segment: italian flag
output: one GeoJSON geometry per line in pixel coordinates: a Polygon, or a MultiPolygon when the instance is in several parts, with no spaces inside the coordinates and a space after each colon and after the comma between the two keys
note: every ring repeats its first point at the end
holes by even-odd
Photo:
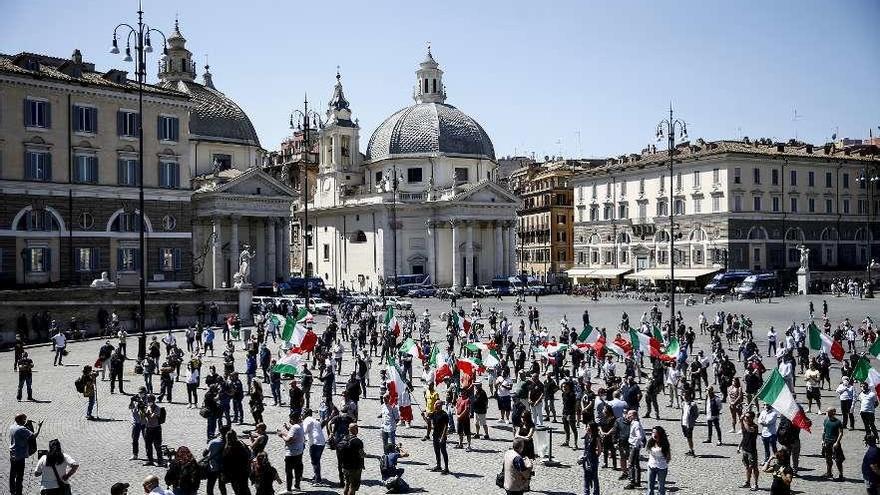
{"type": "Polygon", "coordinates": [[[654,356],[658,353],[661,341],[651,337],[633,328],[630,328],[629,335],[633,351],[637,350],[646,355],[654,356]]]}
{"type": "Polygon", "coordinates": [[[796,401],[792,393],[778,369],[774,369],[771,375],[759,391],[757,397],[766,403],[771,405],[774,409],[787,418],[797,427],[809,432],[812,424],[801,407],[796,401]]]}
{"type": "Polygon", "coordinates": [[[663,342],[663,337],[662,332],[659,326],[655,325],[653,327],[653,338],[657,340],[659,342],[663,342]]]}
{"type": "Polygon", "coordinates": [[[625,356],[631,354],[632,350],[632,344],[621,337],[617,337],[614,341],[605,344],[607,349],[616,354],[620,356],[625,356]]]}
{"type": "Polygon", "coordinates": [[[871,366],[867,358],[863,357],[858,362],[853,372],[853,379],[865,383],[874,390],[877,395],[880,396],[880,373],[871,366]]]}
{"type": "Polygon", "coordinates": [[[469,335],[471,328],[472,324],[471,320],[465,317],[461,317],[455,312],[452,313],[453,321],[455,326],[463,336],[469,335]]]}
{"type": "Polygon", "coordinates": [[[678,340],[676,338],[672,337],[669,342],[666,346],[664,352],[660,357],[662,360],[671,361],[676,360],[680,349],[680,345],[678,340]]]}
{"type": "Polygon", "coordinates": [[[434,379],[435,385],[440,384],[447,377],[452,377],[452,370],[448,362],[446,353],[440,350],[440,345],[434,344],[429,360],[429,364],[432,369],[434,369],[434,379]]]}
{"type": "Polygon", "coordinates": [[[388,379],[386,383],[387,388],[387,392],[389,395],[389,404],[393,405],[397,405],[399,401],[400,395],[406,388],[406,383],[403,379],[399,370],[394,360],[390,356],[388,360],[387,375],[388,379]]]}
{"type": "Polygon", "coordinates": [[[876,358],[880,355],[880,338],[877,338],[868,350],[868,353],[876,358]]]}
{"type": "Polygon", "coordinates": [[[826,335],[818,329],[815,323],[811,322],[808,329],[809,347],[814,350],[820,350],[833,357],[838,361],[842,360],[844,356],[844,348],[840,342],[826,335]]]}
{"type": "Polygon", "coordinates": [[[385,328],[393,332],[396,338],[399,336],[401,331],[400,324],[396,318],[393,307],[389,306],[386,311],[384,319],[384,324],[385,328]]]}
{"type": "Polygon", "coordinates": [[[283,341],[290,341],[296,332],[296,327],[298,326],[305,327],[306,322],[310,321],[313,319],[311,314],[303,307],[299,309],[298,313],[295,316],[286,318],[280,315],[274,315],[273,320],[282,328],[281,337],[283,341]]]}
{"type": "Polygon", "coordinates": [[[281,358],[272,369],[273,371],[281,374],[294,375],[298,374],[299,370],[304,359],[304,357],[300,349],[294,348],[281,358]]]}
{"type": "Polygon", "coordinates": [[[500,359],[494,348],[495,347],[494,343],[473,342],[466,345],[467,349],[472,352],[481,352],[482,363],[485,367],[490,368],[500,364],[500,359]]]}
{"type": "Polygon", "coordinates": [[[423,362],[425,361],[425,357],[420,346],[411,338],[407,338],[400,346],[400,352],[410,355],[418,359],[423,362]]]}
{"type": "Polygon", "coordinates": [[[578,336],[578,341],[582,343],[596,343],[601,336],[601,334],[598,329],[595,328],[588,324],[589,325],[585,325],[583,329],[578,336]]]}
{"type": "Polygon", "coordinates": [[[472,358],[459,358],[457,361],[457,369],[462,373],[469,375],[473,375],[484,372],[485,368],[480,360],[472,358]]]}
{"type": "Polygon", "coordinates": [[[602,358],[604,354],[606,339],[605,337],[600,335],[596,341],[591,343],[587,342],[581,343],[576,344],[576,347],[580,349],[592,348],[596,353],[597,357],[602,358]]]}

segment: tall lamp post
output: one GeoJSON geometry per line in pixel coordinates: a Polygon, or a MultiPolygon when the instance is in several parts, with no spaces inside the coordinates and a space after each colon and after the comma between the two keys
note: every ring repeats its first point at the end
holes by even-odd
{"type": "Polygon", "coordinates": [[[302,183],[304,214],[303,218],[302,235],[302,242],[304,249],[303,269],[305,292],[305,306],[308,311],[310,300],[310,275],[308,267],[308,251],[310,247],[309,241],[312,235],[308,227],[308,203],[309,199],[308,176],[308,165],[310,160],[311,144],[310,137],[311,125],[316,123],[319,131],[323,126],[323,122],[317,113],[309,110],[307,96],[304,99],[304,107],[302,111],[295,109],[291,112],[289,122],[290,128],[303,132],[303,152],[301,160],[304,177],[302,183]]]}
{"type": "Polygon", "coordinates": [[[117,35],[123,33],[126,39],[126,44],[124,62],[133,62],[131,50],[132,39],[134,38],[134,49],[136,53],[136,59],[135,72],[138,85],[138,116],[137,123],[139,143],[138,156],[139,251],[138,255],[139,277],[139,310],[137,316],[137,323],[140,334],[138,342],[138,359],[144,359],[146,348],[145,319],[145,290],[146,286],[145,239],[144,163],[143,103],[143,88],[146,78],[146,54],[154,52],[151,43],[150,34],[155,33],[163,37],[163,55],[167,55],[167,41],[164,33],[144,23],[143,18],[142,2],[139,0],[138,21],[135,27],[126,23],[119,23],[114,29],[110,54],[120,54],[117,35]]]}
{"type": "MultiPolygon", "coordinates": [[[[393,177],[389,178],[385,177],[386,189],[390,187],[392,194],[392,218],[391,225],[393,236],[393,289],[396,293],[398,284],[398,260],[397,237],[398,223],[397,218],[396,207],[397,203],[399,186],[403,179],[403,176],[398,176],[396,166],[396,164],[393,169],[393,177]]],[[[383,294],[384,297],[384,289],[383,294]]]]}
{"type": "Polygon", "coordinates": [[[669,241],[670,285],[669,289],[670,307],[670,322],[672,331],[676,330],[675,319],[675,280],[674,276],[675,254],[674,246],[675,234],[674,214],[675,210],[674,187],[673,179],[674,165],[675,137],[676,130],[679,131],[679,139],[687,139],[687,123],[674,117],[672,106],[670,103],[669,113],[669,117],[660,121],[657,126],[656,131],[656,137],[658,142],[665,137],[667,138],[669,159],[669,222],[670,226],[669,237],[669,241]]]}
{"type": "Polygon", "coordinates": [[[865,214],[865,232],[866,260],[865,259],[867,287],[866,296],[873,297],[872,277],[871,279],[873,265],[871,238],[872,234],[871,229],[871,219],[873,195],[874,190],[880,182],[880,173],[876,167],[872,168],[867,164],[865,169],[857,180],[866,187],[866,198],[867,208],[865,214]]]}

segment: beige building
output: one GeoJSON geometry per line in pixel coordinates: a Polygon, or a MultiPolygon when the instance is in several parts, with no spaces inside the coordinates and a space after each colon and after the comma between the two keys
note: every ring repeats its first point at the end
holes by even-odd
{"type": "Polygon", "coordinates": [[[139,119],[137,85],[124,70],[99,71],[76,50],[69,59],[26,53],[0,56],[0,286],[7,288],[55,284],[86,285],[105,271],[120,285],[137,285],[139,265],[145,263],[149,287],[189,286],[191,279],[190,180],[193,167],[187,119],[193,104],[187,95],[174,89],[144,85],[143,116],[139,119]],[[146,252],[139,253],[138,170],[144,166],[146,252]],[[141,121],[144,127],[144,164],[138,164],[138,127],[141,121]]]}

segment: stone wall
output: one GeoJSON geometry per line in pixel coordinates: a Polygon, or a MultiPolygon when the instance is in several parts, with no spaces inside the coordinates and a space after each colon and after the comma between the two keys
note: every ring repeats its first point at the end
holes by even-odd
{"type": "MultiPolygon", "coordinates": [[[[9,291],[0,291],[0,347],[8,347],[13,341],[19,317],[22,313],[28,318],[28,341],[44,341],[49,338],[45,333],[35,334],[32,324],[32,315],[45,311],[65,329],[73,316],[89,337],[98,334],[98,312],[102,307],[109,313],[115,310],[130,334],[136,330],[134,315],[137,310],[139,299],[137,290],[119,289],[70,288],[66,289],[40,289],[9,291]]],[[[157,330],[169,327],[165,311],[172,302],[179,305],[178,327],[182,327],[195,320],[197,307],[205,302],[207,318],[207,306],[213,301],[217,303],[221,315],[238,311],[238,291],[230,289],[222,290],[190,289],[171,289],[167,290],[148,290],[146,296],[146,330],[157,330]]]]}

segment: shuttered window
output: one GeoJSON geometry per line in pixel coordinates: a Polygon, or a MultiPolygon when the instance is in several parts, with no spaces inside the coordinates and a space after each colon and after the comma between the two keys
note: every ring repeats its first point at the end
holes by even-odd
{"type": "Polygon", "coordinates": [[[94,133],[98,133],[97,108],[91,107],[77,106],[73,106],[71,117],[72,119],[72,127],[75,132],[94,133]]]}
{"type": "Polygon", "coordinates": [[[51,153],[44,151],[33,151],[29,150],[25,152],[25,180],[36,181],[52,181],[52,166],[51,153]]]}
{"type": "Polygon", "coordinates": [[[117,271],[126,272],[131,272],[138,271],[140,267],[140,262],[139,249],[132,247],[122,247],[117,249],[117,271]]]}
{"type": "Polygon", "coordinates": [[[170,141],[177,142],[179,139],[179,120],[177,117],[163,116],[158,116],[158,121],[157,125],[158,133],[158,139],[164,141],[170,141]]]}
{"type": "Polygon", "coordinates": [[[76,183],[87,184],[96,184],[98,181],[98,160],[97,156],[91,155],[74,155],[73,171],[74,175],[73,181],[76,183]]]}
{"type": "Polygon", "coordinates": [[[119,136],[132,137],[137,137],[139,128],[139,115],[135,112],[121,110],[117,112],[117,133],[119,136]]]}
{"type": "Polygon", "coordinates": [[[79,272],[90,272],[99,270],[99,257],[100,249],[93,247],[89,247],[85,248],[77,248],[75,260],[75,269],[79,272]]]}
{"type": "Polygon", "coordinates": [[[168,272],[181,270],[181,264],[182,252],[180,248],[161,248],[159,251],[159,259],[162,271],[168,272]]]}
{"type": "Polygon", "coordinates": [[[25,271],[32,273],[48,273],[51,269],[51,250],[46,247],[36,247],[23,250],[23,258],[25,271]]]}
{"type": "Polygon", "coordinates": [[[131,158],[118,158],[118,184],[122,186],[135,186],[139,185],[138,160],[131,158]]]}
{"type": "Polygon", "coordinates": [[[26,127],[51,128],[51,104],[45,101],[29,99],[25,99],[23,112],[24,116],[24,124],[26,127]]]}
{"type": "Polygon", "coordinates": [[[161,161],[159,164],[159,186],[165,188],[180,188],[180,179],[179,164],[172,161],[161,161]]]}

